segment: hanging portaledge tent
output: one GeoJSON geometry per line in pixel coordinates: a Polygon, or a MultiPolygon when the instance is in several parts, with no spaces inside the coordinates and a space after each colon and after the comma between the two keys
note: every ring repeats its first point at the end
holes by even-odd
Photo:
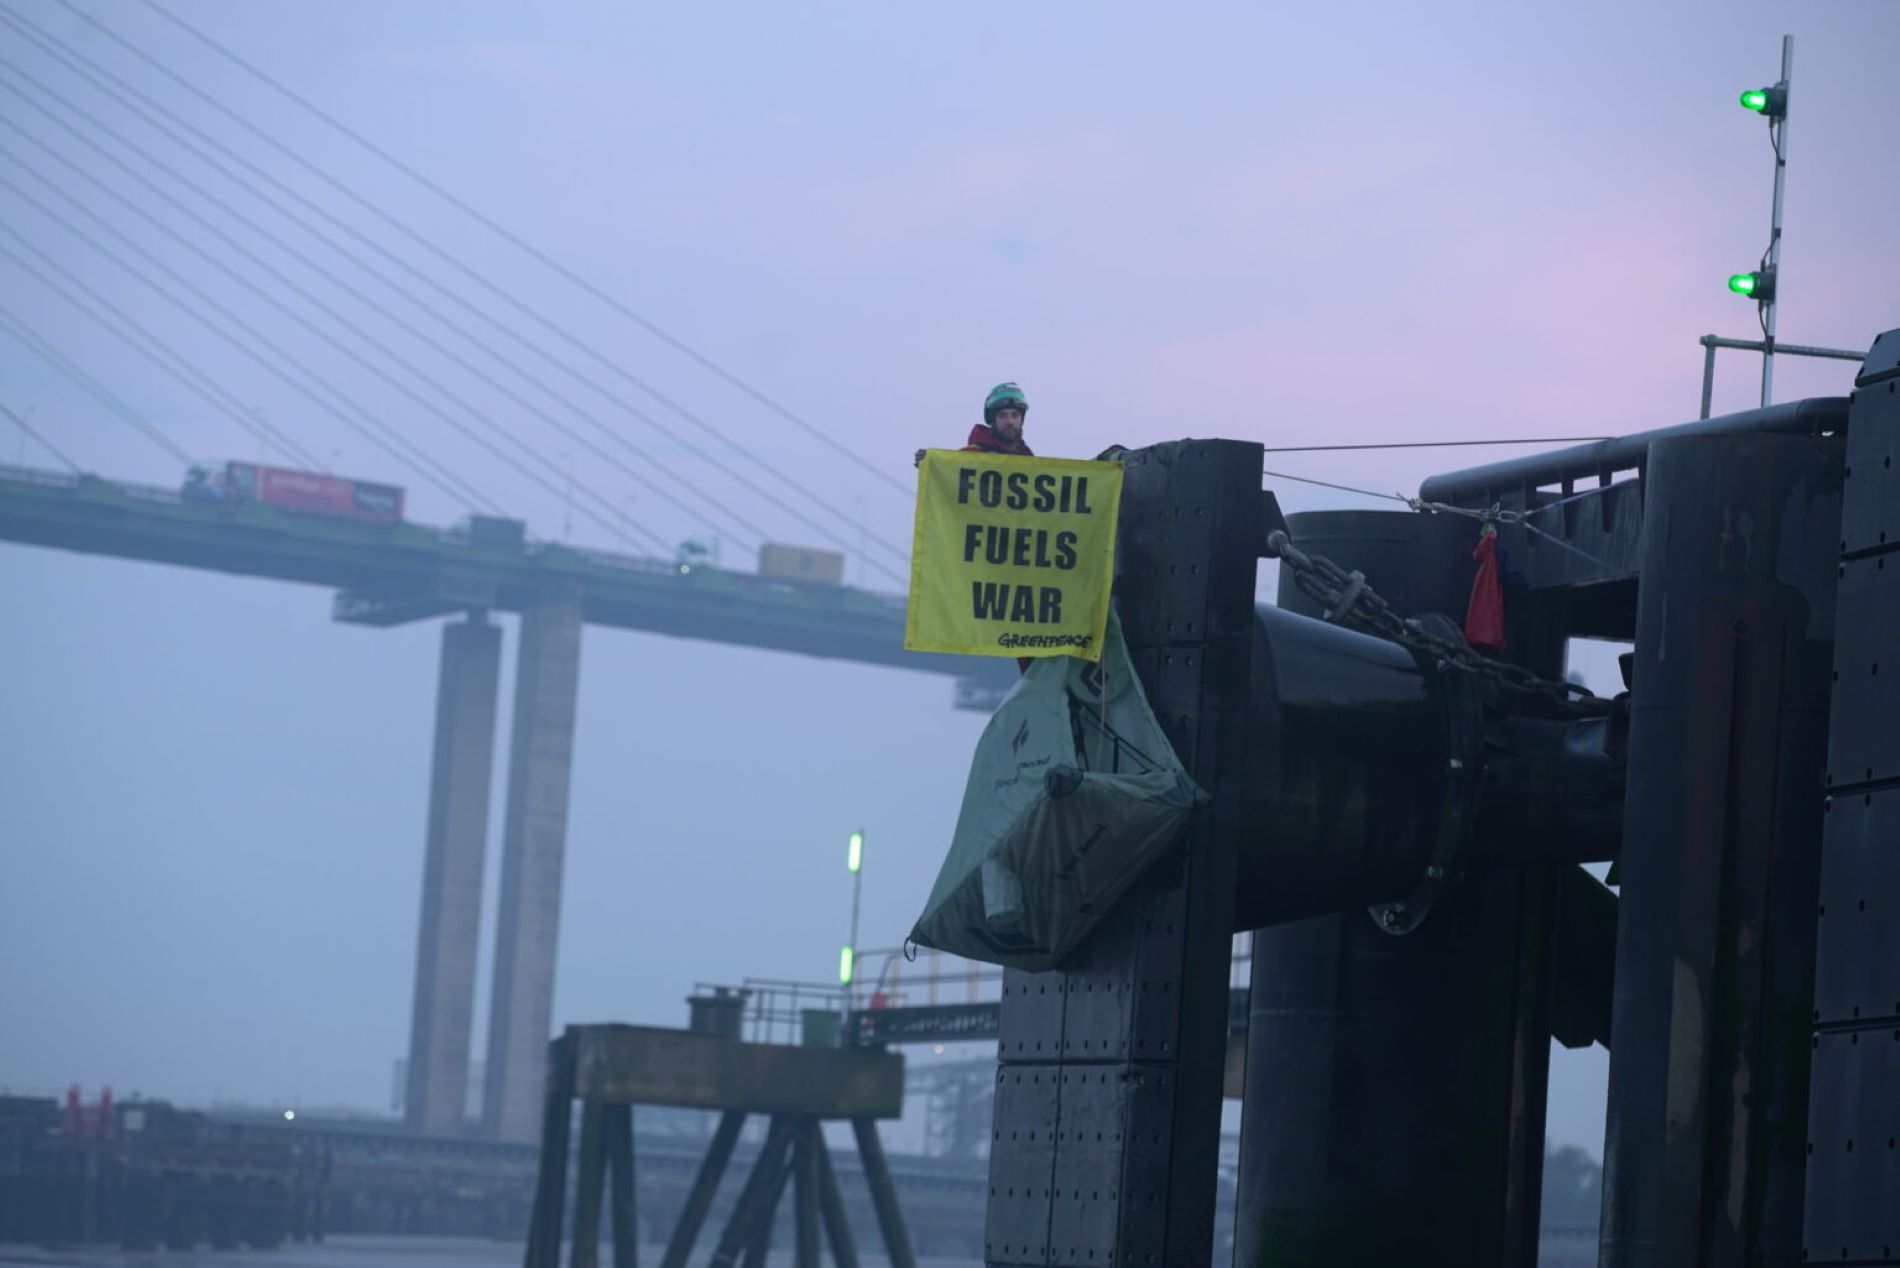
{"type": "Polygon", "coordinates": [[[951,849],[911,938],[916,943],[982,961],[1035,972],[1053,968],[1081,941],[1136,878],[1178,844],[1194,807],[1208,798],[1186,773],[1151,712],[1128,657],[1118,622],[1111,611],[1100,664],[1064,657],[1035,660],[992,718],[977,746],[951,849]]]}

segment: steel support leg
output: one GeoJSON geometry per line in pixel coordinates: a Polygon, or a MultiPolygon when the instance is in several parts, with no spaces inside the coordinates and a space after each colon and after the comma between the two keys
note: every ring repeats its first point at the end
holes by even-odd
{"type": "Polygon", "coordinates": [[[870,1119],[852,1119],[852,1125],[860,1153],[865,1178],[892,1268],[916,1268],[916,1261],[875,1121],[870,1119]]]}
{"type": "Polygon", "coordinates": [[[596,1101],[585,1101],[582,1107],[580,1136],[578,1149],[575,1203],[575,1224],[570,1253],[571,1268],[597,1268],[606,1162],[603,1138],[604,1105],[596,1101]]]}
{"type": "Polygon", "coordinates": [[[777,1230],[778,1214],[786,1189],[790,1186],[798,1142],[795,1126],[787,1138],[787,1149],[778,1160],[772,1176],[764,1191],[767,1196],[753,1223],[751,1234],[742,1259],[742,1268],[765,1268],[777,1230]]]}
{"type": "Polygon", "coordinates": [[[659,1268],[685,1268],[703,1223],[720,1183],[747,1115],[742,1111],[731,1110],[724,1113],[683,1206],[676,1226],[659,1268]]]}
{"type": "Polygon", "coordinates": [[[859,1268],[859,1260],[854,1236],[847,1217],[834,1167],[819,1123],[816,1130],[816,1149],[819,1171],[821,1211],[837,1268],[859,1268]]]}
{"type": "Polygon", "coordinates": [[[524,1262],[525,1268],[558,1268],[566,1194],[566,1175],[569,1144],[571,1107],[574,1079],[572,1044],[566,1035],[549,1042],[542,1141],[535,1201],[524,1262]]]}
{"type": "Polygon", "coordinates": [[[639,1235],[637,1221],[633,1108],[630,1104],[607,1105],[604,1127],[604,1146],[608,1164],[609,1203],[611,1211],[614,1268],[637,1268],[639,1235]]]}
{"type": "Polygon", "coordinates": [[[820,1245],[819,1212],[819,1179],[818,1156],[823,1144],[818,1137],[820,1129],[817,1119],[805,1119],[798,1124],[794,1157],[793,1186],[795,1234],[795,1268],[819,1268],[820,1245]]]}
{"type": "Polygon", "coordinates": [[[790,1140],[788,1126],[784,1119],[774,1116],[765,1142],[730,1216],[710,1262],[710,1268],[732,1268],[749,1244],[761,1207],[768,1220],[774,1205],[790,1140]]]}

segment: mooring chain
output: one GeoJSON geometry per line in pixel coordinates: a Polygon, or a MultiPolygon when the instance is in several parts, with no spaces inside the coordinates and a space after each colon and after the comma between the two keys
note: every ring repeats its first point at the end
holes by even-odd
{"type": "Polygon", "coordinates": [[[1485,656],[1463,642],[1432,634],[1418,620],[1399,616],[1358,571],[1348,571],[1330,559],[1300,551],[1284,531],[1275,530],[1268,538],[1269,549],[1292,569],[1295,585],[1320,605],[1326,620],[1391,640],[1433,658],[1436,662],[1494,680],[1508,689],[1542,694],[1572,709],[1607,713],[1610,705],[1580,684],[1548,680],[1525,668],[1485,656]]]}

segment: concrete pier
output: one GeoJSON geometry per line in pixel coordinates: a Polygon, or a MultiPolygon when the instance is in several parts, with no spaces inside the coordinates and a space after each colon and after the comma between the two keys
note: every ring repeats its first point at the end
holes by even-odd
{"type": "Polygon", "coordinates": [[[460,1134],[465,1122],[472,1016],[497,705],[501,631],[476,613],[466,621],[445,624],[443,631],[410,1045],[406,1071],[405,1118],[411,1129],[437,1135],[460,1134]]]}
{"type": "Polygon", "coordinates": [[[492,1137],[525,1142],[539,1140],[557,947],[583,614],[578,602],[552,602],[526,610],[522,617],[503,842],[503,859],[485,1080],[484,1132],[492,1137]]]}

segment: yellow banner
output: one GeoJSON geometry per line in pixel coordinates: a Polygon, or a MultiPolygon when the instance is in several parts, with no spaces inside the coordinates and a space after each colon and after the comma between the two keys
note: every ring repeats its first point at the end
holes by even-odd
{"type": "Polygon", "coordinates": [[[905,643],[906,650],[1017,657],[1072,656],[1092,661],[1101,659],[1112,581],[1115,538],[1124,471],[1120,463],[929,450],[920,467],[905,643]]]}

